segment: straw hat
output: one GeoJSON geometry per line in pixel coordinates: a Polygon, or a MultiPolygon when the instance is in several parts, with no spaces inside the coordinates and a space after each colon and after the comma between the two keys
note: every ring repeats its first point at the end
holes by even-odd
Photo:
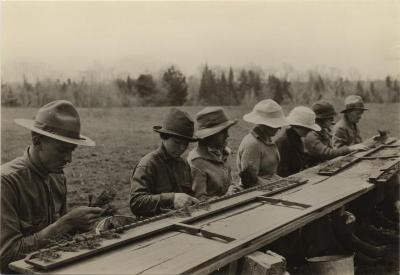
{"type": "Polygon", "coordinates": [[[271,99],[263,100],[256,104],[251,112],[243,116],[243,119],[248,122],[255,124],[260,124],[268,126],[274,128],[278,128],[289,125],[288,121],[285,117],[281,106],[271,99]]]}
{"type": "Polygon", "coordinates": [[[316,116],[316,118],[321,119],[328,118],[332,118],[337,114],[332,104],[326,101],[322,101],[322,100],[314,103],[311,108],[315,112],[316,116]]]}
{"type": "Polygon", "coordinates": [[[354,95],[350,95],[345,98],[345,109],[340,112],[342,113],[353,110],[364,110],[362,111],[368,110],[368,109],[364,107],[364,103],[362,98],[360,97],[362,96],[354,95]]]}
{"type": "Polygon", "coordinates": [[[48,137],[72,144],[88,146],[95,146],[95,142],[89,138],[82,135],[80,135],[80,118],[76,109],[71,102],[64,100],[56,100],[45,105],[38,110],[34,120],[26,119],[14,119],[15,123],[32,131],[48,137]]]}
{"type": "Polygon", "coordinates": [[[223,107],[206,107],[196,114],[197,130],[195,135],[201,139],[211,136],[220,132],[225,129],[229,128],[238,122],[237,120],[229,120],[224,111],[223,107]]]}
{"type": "Polygon", "coordinates": [[[193,135],[194,131],[194,121],[190,118],[189,114],[176,108],[171,108],[164,121],[162,126],[153,126],[153,130],[157,132],[174,136],[183,139],[190,141],[196,141],[199,139],[193,135]]]}
{"type": "Polygon", "coordinates": [[[288,119],[290,125],[304,127],[315,131],[319,131],[321,130],[320,126],[315,123],[316,116],[314,112],[310,108],[302,106],[298,106],[294,108],[293,108],[289,114],[287,119],[288,119]]]}

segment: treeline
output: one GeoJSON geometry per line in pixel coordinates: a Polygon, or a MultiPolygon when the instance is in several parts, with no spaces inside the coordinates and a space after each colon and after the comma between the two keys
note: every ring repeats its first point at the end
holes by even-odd
{"type": "Polygon", "coordinates": [[[266,75],[261,69],[219,70],[213,69],[206,65],[203,69],[200,78],[192,76],[188,78],[178,69],[173,65],[156,76],[149,74],[141,74],[136,78],[129,76],[122,78],[117,78],[112,81],[87,81],[83,78],[79,81],[70,79],[62,80],[38,80],[31,82],[24,77],[20,83],[1,83],[1,102],[3,106],[27,106],[38,107],[56,99],[66,99],[81,107],[118,107],[141,106],[169,106],[192,105],[244,105],[253,104],[262,99],[271,98],[280,103],[310,104],[315,101],[323,98],[335,100],[341,99],[350,94],[357,94],[362,96],[366,102],[382,103],[387,102],[400,102],[400,89],[398,80],[389,75],[383,80],[365,81],[367,80],[352,81],[342,78],[333,79],[322,75],[317,72],[309,72],[307,81],[292,81],[285,77],[279,77],[273,74],[266,75]]]}

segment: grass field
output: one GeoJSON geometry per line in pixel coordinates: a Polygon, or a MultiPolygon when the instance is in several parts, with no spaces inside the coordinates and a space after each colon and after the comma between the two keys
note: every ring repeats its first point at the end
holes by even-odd
{"type": "MultiPolygon", "coordinates": [[[[141,157],[158,146],[160,141],[158,135],[152,131],[152,125],[160,125],[166,113],[169,108],[122,108],[118,109],[79,109],[82,123],[82,134],[89,136],[96,141],[97,147],[80,147],[74,152],[73,161],[65,171],[68,181],[68,195],[69,207],[87,204],[87,195],[91,193],[98,194],[104,185],[110,184],[116,187],[119,192],[114,203],[121,214],[130,214],[128,203],[130,185],[129,180],[132,170],[141,157]]],[[[12,119],[19,118],[33,118],[37,109],[24,108],[1,108],[1,160],[3,164],[22,154],[30,142],[30,135],[29,131],[15,124],[12,119]]],[[[376,134],[378,129],[389,129],[392,136],[400,137],[400,104],[368,104],[369,111],[365,112],[359,128],[364,139],[376,134]]],[[[233,153],[230,160],[236,177],[235,157],[240,142],[252,126],[241,119],[244,114],[250,111],[250,107],[225,107],[230,118],[239,118],[239,123],[230,129],[229,145],[232,149],[233,153]]],[[[380,265],[374,268],[369,274],[397,274],[398,268],[393,271],[393,266],[389,267],[380,265]]],[[[182,107],[194,117],[201,107],[182,107]]],[[[284,106],[286,115],[292,106],[284,106]]],[[[336,110],[340,110],[339,105],[336,110]]]]}
{"type": "MultiPolygon", "coordinates": [[[[127,206],[130,186],[129,179],[132,170],[142,156],[159,146],[159,136],[151,130],[153,125],[160,125],[166,113],[169,108],[135,108],[95,109],[80,109],[83,133],[96,141],[97,147],[80,147],[74,152],[73,161],[65,171],[68,181],[68,200],[70,205],[86,204],[88,192],[96,193],[100,192],[103,185],[112,184],[120,191],[117,197],[116,206],[121,209],[121,213],[129,214],[127,206]]],[[[33,118],[37,109],[23,108],[1,108],[1,159],[2,163],[9,161],[18,156],[22,155],[26,147],[30,142],[30,135],[29,131],[15,124],[12,119],[19,118],[33,118]]],[[[370,104],[360,123],[361,134],[365,138],[376,134],[377,129],[389,129],[393,136],[400,136],[400,104],[370,104]]],[[[230,129],[229,145],[233,150],[233,154],[230,158],[235,176],[236,172],[235,162],[236,152],[241,140],[252,126],[241,119],[244,114],[250,111],[250,107],[225,107],[230,118],[239,118],[239,123],[230,129]]],[[[194,117],[201,107],[182,107],[194,117]]],[[[284,106],[286,115],[292,106],[284,106]]]]}

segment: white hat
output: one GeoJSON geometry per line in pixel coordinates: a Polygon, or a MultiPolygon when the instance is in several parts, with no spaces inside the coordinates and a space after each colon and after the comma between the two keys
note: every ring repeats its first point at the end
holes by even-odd
{"type": "Polygon", "coordinates": [[[288,121],[285,117],[282,109],[280,105],[271,99],[263,100],[256,104],[251,112],[243,116],[243,119],[248,122],[255,124],[260,124],[268,126],[274,128],[278,128],[289,125],[288,121]]]}
{"type": "Polygon", "coordinates": [[[307,107],[302,106],[298,106],[294,108],[293,108],[289,114],[287,119],[288,119],[290,125],[299,126],[307,128],[315,131],[319,131],[321,130],[320,126],[315,123],[316,115],[313,110],[307,107]]]}

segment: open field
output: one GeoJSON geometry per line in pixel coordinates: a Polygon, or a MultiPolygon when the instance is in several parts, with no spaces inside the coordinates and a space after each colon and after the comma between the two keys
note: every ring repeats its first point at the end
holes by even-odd
{"type": "MultiPolygon", "coordinates": [[[[110,184],[116,187],[118,194],[114,204],[121,214],[130,214],[128,203],[130,185],[129,180],[132,170],[142,156],[159,146],[159,136],[151,130],[153,125],[160,125],[168,108],[136,108],[92,109],[79,109],[82,123],[82,134],[89,136],[96,141],[97,147],[78,147],[73,156],[73,161],[65,171],[68,181],[68,195],[69,207],[87,204],[87,195],[91,193],[98,194],[104,185],[110,184]]],[[[15,124],[12,119],[19,118],[33,118],[37,109],[27,108],[1,108],[1,159],[3,163],[23,154],[26,147],[30,142],[30,135],[29,131],[15,124]]],[[[389,129],[393,136],[400,137],[400,104],[369,104],[360,125],[362,137],[366,138],[376,134],[378,129],[389,129]]],[[[251,107],[225,107],[230,118],[239,118],[239,123],[230,129],[229,145],[232,149],[233,153],[230,160],[232,165],[235,179],[237,176],[235,162],[236,152],[241,140],[252,126],[240,119],[244,114],[250,111],[251,107]]],[[[361,273],[376,274],[397,274],[398,268],[393,267],[393,262],[389,266],[379,265],[371,270],[367,269],[361,273]]],[[[193,116],[203,107],[181,107],[193,116]]],[[[284,106],[286,115],[292,106],[284,106]]],[[[336,110],[341,110],[339,105],[336,110]]]]}
{"type": "MultiPolygon", "coordinates": [[[[129,210],[127,206],[130,186],[129,179],[132,170],[142,156],[159,146],[159,136],[151,130],[153,125],[160,125],[168,108],[136,108],[94,109],[80,109],[83,133],[96,141],[97,147],[80,147],[74,152],[73,161],[65,171],[68,181],[68,198],[70,206],[87,203],[87,193],[99,193],[104,184],[113,184],[119,191],[115,204],[123,214],[128,214],[129,210]]],[[[18,156],[22,155],[30,140],[30,132],[12,122],[14,118],[33,118],[37,109],[25,108],[1,108],[1,159],[2,163],[9,161],[18,156]]],[[[390,129],[391,135],[400,136],[400,104],[370,104],[360,123],[361,134],[365,138],[374,135],[378,129],[390,129]]],[[[231,159],[234,174],[237,179],[235,163],[236,152],[241,140],[252,126],[240,119],[246,112],[250,111],[250,107],[225,107],[230,118],[239,118],[239,123],[230,130],[229,146],[234,150],[231,159]]],[[[199,111],[202,107],[182,107],[194,117],[195,113],[199,111]]],[[[286,115],[292,106],[284,106],[286,115]]],[[[336,110],[341,110],[339,105],[336,110]]]]}

